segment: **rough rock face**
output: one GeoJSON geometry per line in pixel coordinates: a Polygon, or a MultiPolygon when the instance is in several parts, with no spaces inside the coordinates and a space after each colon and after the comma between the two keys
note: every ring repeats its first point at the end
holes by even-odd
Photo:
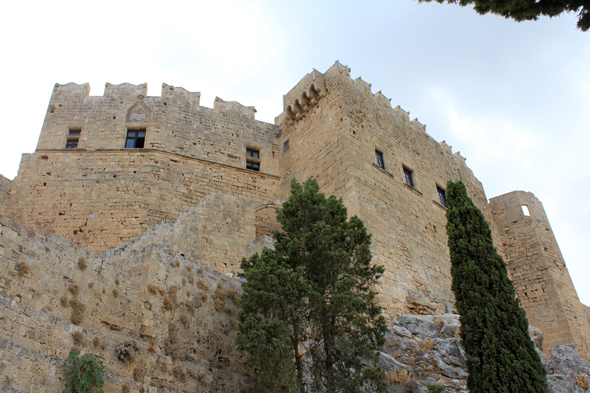
{"type": "MultiPolygon", "coordinates": [[[[382,348],[379,364],[388,374],[388,393],[425,393],[436,390],[436,384],[445,393],[456,392],[468,392],[466,385],[467,374],[465,353],[461,345],[459,316],[454,314],[430,315],[413,315],[403,314],[392,321],[390,329],[386,336],[386,343],[382,348]]],[[[588,391],[588,377],[590,373],[590,364],[579,357],[572,346],[556,345],[552,350],[550,360],[542,353],[543,335],[542,330],[531,326],[528,331],[547,370],[547,379],[550,393],[580,393],[588,391]]]]}
{"type": "Polygon", "coordinates": [[[549,387],[549,393],[584,393],[588,391],[588,378],[590,374],[590,364],[578,356],[575,349],[571,346],[555,345],[552,350],[550,359],[548,360],[544,357],[542,357],[547,370],[547,379],[549,387]]]}
{"type": "Polygon", "coordinates": [[[467,373],[465,367],[466,357],[463,349],[460,344],[459,331],[459,316],[454,314],[430,315],[415,315],[403,314],[392,321],[392,326],[386,336],[386,343],[382,349],[380,360],[380,365],[388,374],[388,393],[428,392],[427,384],[448,386],[447,392],[456,392],[465,391],[467,373]]]}

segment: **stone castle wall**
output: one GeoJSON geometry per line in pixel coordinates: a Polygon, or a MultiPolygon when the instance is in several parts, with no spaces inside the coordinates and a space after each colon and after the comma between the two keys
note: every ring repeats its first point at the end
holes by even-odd
{"type": "Polygon", "coordinates": [[[136,392],[162,388],[166,391],[237,392],[245,383],[244,370],[234,344],[237,310],[237,297],[241,292],[241,283],[222,272],[228,261],[238,262],[246,250],[257,246],[248,244],[256,232],[256,212],[267,205],[226,195],[210,194],[198,205],[182,213],[176,220],[159,224],[126,246],[101,253],[92,253],[58,236],[44,237],[0,215],[0,369],[3,375],[2,390],[60,392],[63,388],[63,371],[59,368],[71,349],[100,354],[114,375],[109,378],[105,392],[119,392],[125,384],[136,392]],[[121,362],[118,357],[120,344],[134,342],[139,350],[130,362],[121,362]]]}
{"type": "Polygon", "coordinates": [[[580,302],[568,272],[562,255],[541,202],[531,193],[516,191],[490,199],[490,205],[494,214],[494,218],[500,229],[501,247],[504,251],[505,259],[511,274],[521,305],[526,311],[529,322],[544,331],[546,344],[545,349],[546,353],[550,353],[552,347],[557,344],[575,344],[577,350],[583,358],[590,359],[590,326],[585,308],[580,302]],[[529,215],[524,214],[523,206],[527,207],[529,215]]]}
{"type": "MultiPolygon", "coordinates": [[[[227,381],[229,392],[242,382],[238,355],[227,347],[233,340],[233,330],[227,328],[231,317],[216,310],[212,292],[220,282],[226,291],[240,285],[225,275],[238,273],[240,259],[273,243],[267,235],[278,228],[274,211],[289,194],[291,179],[317,178],[321,192],[342,197],[350,215],[359,215],[372,235],[374,262],[386,267],[378,289],[378,300],[389,318],[403,313],[440,314],[453,310],[445,212],[437,191],[449,180],[462,180],[489,223],[499,252],[505,255],[517,290],[531,323],[544,329],[548,352],[555,343],[576,344],[581,356],[589,356],[587,310],[580,304],[543,211],[531,211],[539,227],[530,233],[530,221],[514,218],[512,197],[494,198],[489,205],[482,185],[467,166],[463,157],[444,142],[438,143],[426,133],[424,126],[399,107],[391,108],[390,100],[361,79],[352,80],[349,69],[338,62],[324,73],[313,70],[284,96],[284,110],[273,125],[255,121],[255,108],[216,98],[213,109],[200,107],[200,94],[164,84],[160,97],[148,97],[146,85],[106,85],[104,97],[89,96],[89,85],[56,85],[35,153],[23,155],[19,173],[13,181],[0,177],[0,213],[18,222],[2,218],[16,235],[6,229],[0,248],[4,279],[11,281],[3,286],[6,307],[26,314],[27,307],[63,321],[62,344],[75,330],[86,329],[85,336],[101,335],[110,343],[102,353],[125,382],[136,365],[122,367],[111,354],[116,342],[132,338],[140,341],[148,356],[141,358],[154,380],[153,385],[174,389],[193,364],[208,363],[213,373],[195,374],[194,389],[217,389],[212,381],[227,381]],[[81,287],[80,301],[87,306],[88,316],[81,325],[70,325],[71,309],[58,304],[72,282],[81,287]],[[150,347],[171,358],[175,354],[169,343],[185,335],[197,343],[195,348],[183,347],[186,365],[176,358],[159,360],[150,347]],[[205,293],[196,283],[198,267],[203,267],[209,299],[193,314],[188,313],[195,296],[205,293]],[[191,335],[197,325],[199,337],[208,337],[217,332],[226,348],[219,359],[212,355],[210,345],[191,335]],[[125,149],[126,132],[141,129],[146,131],[145,148],[125,149]],[[128,311],[149,307],[158,321],[155,336],[145,335],[144,312],[128,311]],[[161,308],[172,286],[176,287],[180,314],[161,308]],[[259,151],[260,171],[246,169],[247,150],[259,151]],[[23,260],[35,268],[30,275],[17,275],[15,262],[23,260]],[[82,273],[75,265],[81,256],[92,266],[82,273]],[[407,185],[403,168],[411,170],[414,186],[407,185]],[[77,149],[65,149],[68,140],[78,139],[77,149]],[[226,375],[211,366],[215,361],[231,373],[226,375]],[[155,295],[145,288],[154,280],[158,282],[155,295]],[[376,150],[383,155],[384,169],[377,164],[376,150]],[[60,253],[53,254],[54,243],[59,244],[60,253]],[[46,271],[43,281],[36,271],[46,271]],[[19,223],[41,234],[19,227],[19,223]],[[198,385],[205,378],[210,385],[198,385]],[[102,315],[114,317],[103,322],[102,315]]],[[[59,355],[39,349],[47,340],[22,328],[3,337],[16,354],[24,348],[19,337],[30,338],[30,359],[39,357],[58,364],[70,347],[64,344],[59,355]]],[[[21,369],[33,370],[33,360],[21,369]]]]}

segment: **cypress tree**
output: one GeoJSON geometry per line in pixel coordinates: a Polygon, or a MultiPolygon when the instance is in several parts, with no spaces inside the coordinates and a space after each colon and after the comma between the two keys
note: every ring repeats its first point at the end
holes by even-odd
{"type": "Polygon", "coordinates": [[[544,367],[528,334],[528,320],[515,295],[515,289],[508,275],[506,264],[494,247],[490,229],[482,213],[472,202],[463,183],[449,181],[447,185],[447,233],[451,259],[452,287],[455,295],[456,307],[460,315],[462,343],[466,353],[468,374],[467,385],[472,393],[512,392],[517,393],[547,393],[544,367]]]}

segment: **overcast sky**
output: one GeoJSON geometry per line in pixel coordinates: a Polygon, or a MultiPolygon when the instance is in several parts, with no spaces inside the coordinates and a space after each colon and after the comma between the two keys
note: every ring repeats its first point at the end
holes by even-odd
{"type": "Polygon", "coordinates": [[[518,189],[533,192],[543,203],[581,300],[590,306],[590,244],[590,66],[590,34],[575,29],[576,17],[572,13],[535,22],[516,23],[493,15],[479,16],[471,9],[453,5],[421,4],[411,0],[361,1],[169,1],[106,1],[88,2],[78,1],[10,1],[2,6],[1,38],[3,89],[1,94],[0,173],[11,179],[16,175],[21,153],[34,151],[54,83],[91,83],[91,95],[102,95],[105,83],[148,83],[149,95],[160,95],[162,82],[202,93],[201,104],[212,108],[215,96],[257,107],[257,119],[270,122],[282,111],[282,97],[313,67],[323,72],[337,60],[352,68],[352,78],[360,76],[389,98],[427,126],[427,132],[438,141],[444,140],[463,155],[486,190],[488,198],[518,189]]]}

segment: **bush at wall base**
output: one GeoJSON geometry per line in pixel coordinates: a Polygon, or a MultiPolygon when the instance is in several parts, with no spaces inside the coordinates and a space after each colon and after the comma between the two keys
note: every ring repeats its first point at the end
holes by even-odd
{"type": "Polygon", "coordinates": [[[101,392],[104,385],[104,375],[109,372],[103,363],[104,358],[100,356],[89,353],[84,354],[82,357],[79,357],[80,351],[71,351],[68,358],[62,367],[66,369],[66,380],[64,393],[80,393],[101,392]]]}

